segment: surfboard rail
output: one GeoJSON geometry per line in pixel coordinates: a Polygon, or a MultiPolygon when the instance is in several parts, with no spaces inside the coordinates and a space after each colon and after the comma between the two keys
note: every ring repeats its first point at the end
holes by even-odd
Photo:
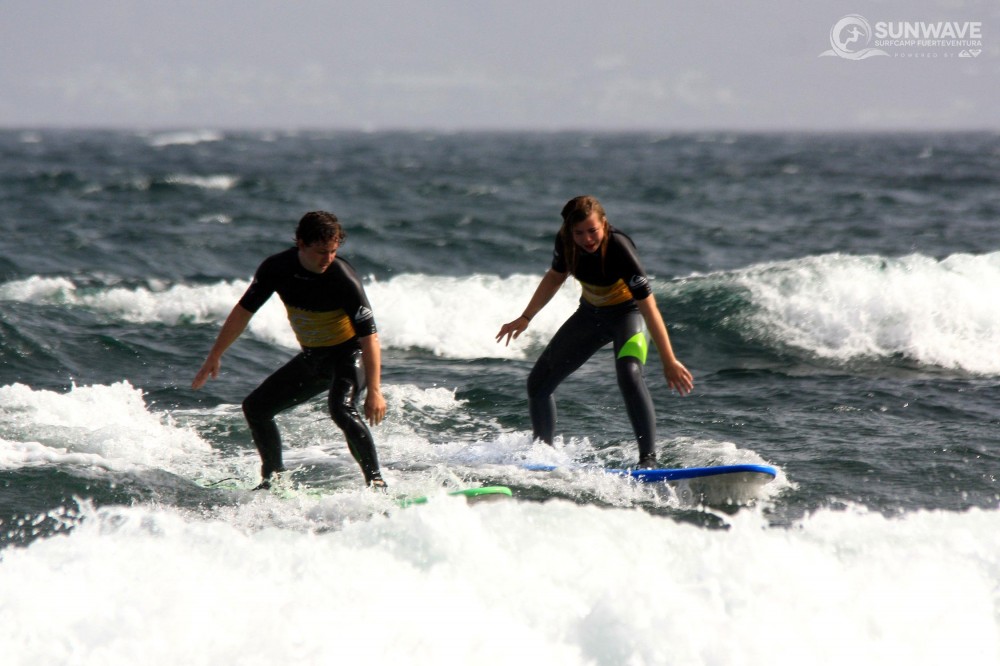
{"type": "Polygon", "coordinates": [[[531,471],[545,471],[550,472],[559,469],[569,469],[585,471],[599,471],[607,474],[630,477],[641,483],[653,483],[677,481],[733,474],[745,474],[760,475],[765,482],[772,480],[777,476],[777,470],[773,467],[767,465],[753,464],[744,464],[683,468],[641,469],[585,467],[561,467],[553,465],[538,465],[530,464],[523,467],[531,471]]]}
{"type": "MultiPolygon", "coordinates": [[[[507,486],[481,486],[450,491],[445,494],[448,496],[460,496],[469,499],[483,499],[501,497],[512,497],[512,491],[507,486]]],[[[397,501],[401,507],[406,507],[428,503],[432,496],[426,495],[414,497],[401,498],[397,501]]]]}

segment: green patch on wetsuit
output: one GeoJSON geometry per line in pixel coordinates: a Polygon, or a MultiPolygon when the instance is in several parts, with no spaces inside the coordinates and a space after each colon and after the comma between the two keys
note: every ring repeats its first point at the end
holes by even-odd
{"type": "Polygon", "coordinates": [[[622,346],[617,355],[618,359],[629,357],[637,358],[644,366],[646,362],[648,353],[648,342],[644,331],[640,331],[627,340],[622,346]]]}

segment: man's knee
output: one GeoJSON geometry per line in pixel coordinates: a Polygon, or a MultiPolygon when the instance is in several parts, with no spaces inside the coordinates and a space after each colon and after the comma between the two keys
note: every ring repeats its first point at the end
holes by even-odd
{"type": "Polygon", "coordinates": [[[336,402],[331,402],[329,408],[330,415],[335,424],[342,430],[350,426],[360,419],[357,409],[352,405],[336,402]]]}
{"type": "Polygon", "coordinates": [[[248,422],[253,423],[271,420],[274,415],[273,410],[269,409],[266,404],[261,401],[252,393],[242,402],[242,410],[245,417],[248,422]]]}

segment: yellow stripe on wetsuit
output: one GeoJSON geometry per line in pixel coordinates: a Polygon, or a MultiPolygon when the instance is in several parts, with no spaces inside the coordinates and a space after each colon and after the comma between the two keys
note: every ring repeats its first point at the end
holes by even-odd
{"type": "Polygon", "coordinates": [[[300,309],[285,304],[289,322],[299,343],[303,347],[320,347],[333,346],[347,341],[355,336],[355,330],[350,318],[343,309],[321,312],[300,309]]]}
{"type": "Polygon", "coordinates": [[[596,307],[604,307],[616,305],[627,302],[633,298],[632,294],[624,280],[620,279],[617,282],[609,286],[598,286],[581,282],[583,299],[590,304],[596,307]]]}

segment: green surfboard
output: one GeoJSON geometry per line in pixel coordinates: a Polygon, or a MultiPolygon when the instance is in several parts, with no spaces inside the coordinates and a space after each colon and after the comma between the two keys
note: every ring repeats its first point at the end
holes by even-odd
{"type": "MultiPolygon", "coordinates": [[[[512,496],[512,492],[509,487],[501,486],[486,486],[457,490],[448,492],[447,495],[452,496],[462,496],[470,500],[494,499],[512,496]]],[[[431,496],[420,496],[416,497],[399,499],[399,506],[405,507],[427,503],[431,496]]]]}

